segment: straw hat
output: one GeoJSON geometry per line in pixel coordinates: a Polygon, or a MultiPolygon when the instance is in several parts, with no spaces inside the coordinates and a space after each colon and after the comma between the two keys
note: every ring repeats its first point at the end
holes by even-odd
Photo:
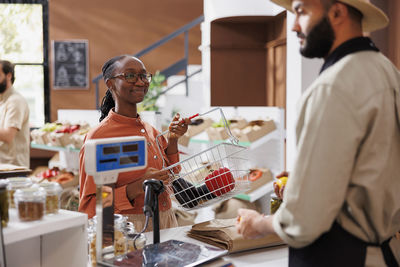
{"type": "MultiPolygon", "coordinates": [[[[372,32],[379,29],[383,28],[387,26],[389,22],[388,18],[382,10],[371,4],[366,0],[341,0],[337,2],[340,2],[346,4],[353,7],[359,11],[363,14],[362,25],[364,32],[372,32]]],[[[281,6],[290,11],[292,10],[291,4],[293,0],[270,0],[280,6],[281,6]]]]}

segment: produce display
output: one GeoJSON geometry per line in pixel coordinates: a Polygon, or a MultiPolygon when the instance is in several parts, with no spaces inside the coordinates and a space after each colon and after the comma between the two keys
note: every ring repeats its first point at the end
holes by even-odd
{"type": "Polygon", "coordinates": [[[79,150],[83,144],[83,142],[85,135],[90,129],[89,125],[86,123],[75,124],[71,124],[67,122],[62,123],[60,122],[55,122],[51,123],[46,123],[43,127],[31,131],[31,136],[34,143],[44,145],[49,145],[61,147],[65,147],[70,146],[79,150]]]}

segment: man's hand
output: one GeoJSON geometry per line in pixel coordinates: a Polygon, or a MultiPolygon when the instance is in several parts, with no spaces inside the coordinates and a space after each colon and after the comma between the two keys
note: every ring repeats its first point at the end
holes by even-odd
{"type": "MultiPolygon", "coordinates": [[[[283,199],[283,195],[285,187],[285,184],[281,186],[279,186],[275,181],[273,184],[274,191],[277,196],[279,199],[283,199]]],[[[285,171],[276,176],[276,178],[289,177],[289,173],[285,171]]]]}
{"type": "Polygon", "coordinates": [[[238,215],[236,223],[236,228],[239,234],[242,234],[244,238],[251,239],[261,238],[266,235],[274,232],[272,225],[272,217],[270,216],[265,217],[264,215],[257,212],[253,210],[245,209],[238,209],[238,215]]]}

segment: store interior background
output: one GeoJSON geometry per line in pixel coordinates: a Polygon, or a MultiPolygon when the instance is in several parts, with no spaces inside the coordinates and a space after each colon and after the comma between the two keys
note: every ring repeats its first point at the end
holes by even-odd
{"type": "MultiPolygon", "coordinates": [[[[58,0],[49,2],[49,43],[53,40],[88,40],[89,48],[89,82],[100,73],[102,64],[111,57],[122,54],[133,54],[145,48],[202,15],[204,4],[210,1],[196,0],[172,0],[164,1],[148,0],[144,2],[135,0],[122,0],[115,2],[100,0],[94,1],[58,0]]],[[[295,100],[290,98],[290,65],[287,69],[286,45],[281,49],[281,55],[274,63],[267,60],[265,48],[261,55],[255,51],[243,52],[249,47],[239,47],[243,53],[236,58],[231,54],[233,60],[241,63],[233,65],[225,61],[227,51],[223,51],[224,46],[235,45],[235,40],[247,39],[256,46],[260,39],[265,42],[286,38],[286,32],[290,33],[290,19],[285,17],[278,19],[229,18],[215,21],[210,48],[216,55],[221,54],[221,59],[210,63],[219,68],[214,77],[211,71],[210,102],[212,106],[279,106],[288,109],[294,109],[295,100]],[[239,73],[251,73],[260,71],[260,64],[267,78],[261,82],[251,79],[246,80],[244,75],[231,75],[232,71],[239,73]],[[258,33],[250,35],[235,31],[235,25],[241,25],[243,31],[247,25],[259,25],[258,33]],[[227,27],[231,27],[230,31],[232,40],[228,40],[221,35],[215,34],[227,27]],[[273,37],[262,37],[266,27],[271,24],[275,32],[273,37]],[[275,90],[275,100],[266,96],[275,90]],[[275,83],[270,87],[271,77],[275,83]],[[230,68],[224,68],[224,64],[230,68]],[[221,88],[228,90],[224,92],[221,88]]],[[[54,90],[52,78],[52,46],[49,44],[50,96],[50,122],[57,120],[57,110],[62,109],[95,109],[96,105],[94,84],[90,82],[88,89],[76,90],[54,90]]],[[[400,17],[396,15],[400,13],[400,1],[373,0],[372,2],[384,10],[391,20],[390,26],[372,35],[373,39],[384,54],[400,69],[400,17]]],[[[184,50],[183,34],[141,58],[151,73],[166,67],[183,56],[184,50]]],[[[201,53],[202,36],[201,27],[197,26],[189,31],[189,65],[200,65],[205,63],[201,53]]],[[[46,164],[55,152],[31,149],[31,168],[46,164]]],[[[100,81],[99,103],[106,90],[104,83],[100,81]]],[[[301,72],[307,72],[307,60],[302,59],[301,72]]],[[[288,118],[285,125],[289,128],[294,121],[288,118]]],[[[303,82],[300,88],[305,88],[310,81],[303,82]]],[[[221,4],[229,5],[229,1],[220,0],[221,4]]],[[[288,41],[295,36],[287,36],[288,41]]]]}

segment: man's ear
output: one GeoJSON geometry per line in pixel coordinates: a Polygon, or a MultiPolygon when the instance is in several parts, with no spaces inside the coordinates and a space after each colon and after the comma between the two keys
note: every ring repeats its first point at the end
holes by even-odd
{"type": "Polygon", "coordinates": [[[329,10],[328,12],[328,16],[333,27],[334,26],[341,24],[347,17],[348,19],[348,12],[347,7],[343,4],[339,2],[335,2],[329,10]]]}
{"type": "Polygon", "coordinates": [[[7,81],[11,82],[10,83],[11,85],[12,83],[11,79],[12,81],[12,73],[7,73],[6,76],[7,81]]]}

